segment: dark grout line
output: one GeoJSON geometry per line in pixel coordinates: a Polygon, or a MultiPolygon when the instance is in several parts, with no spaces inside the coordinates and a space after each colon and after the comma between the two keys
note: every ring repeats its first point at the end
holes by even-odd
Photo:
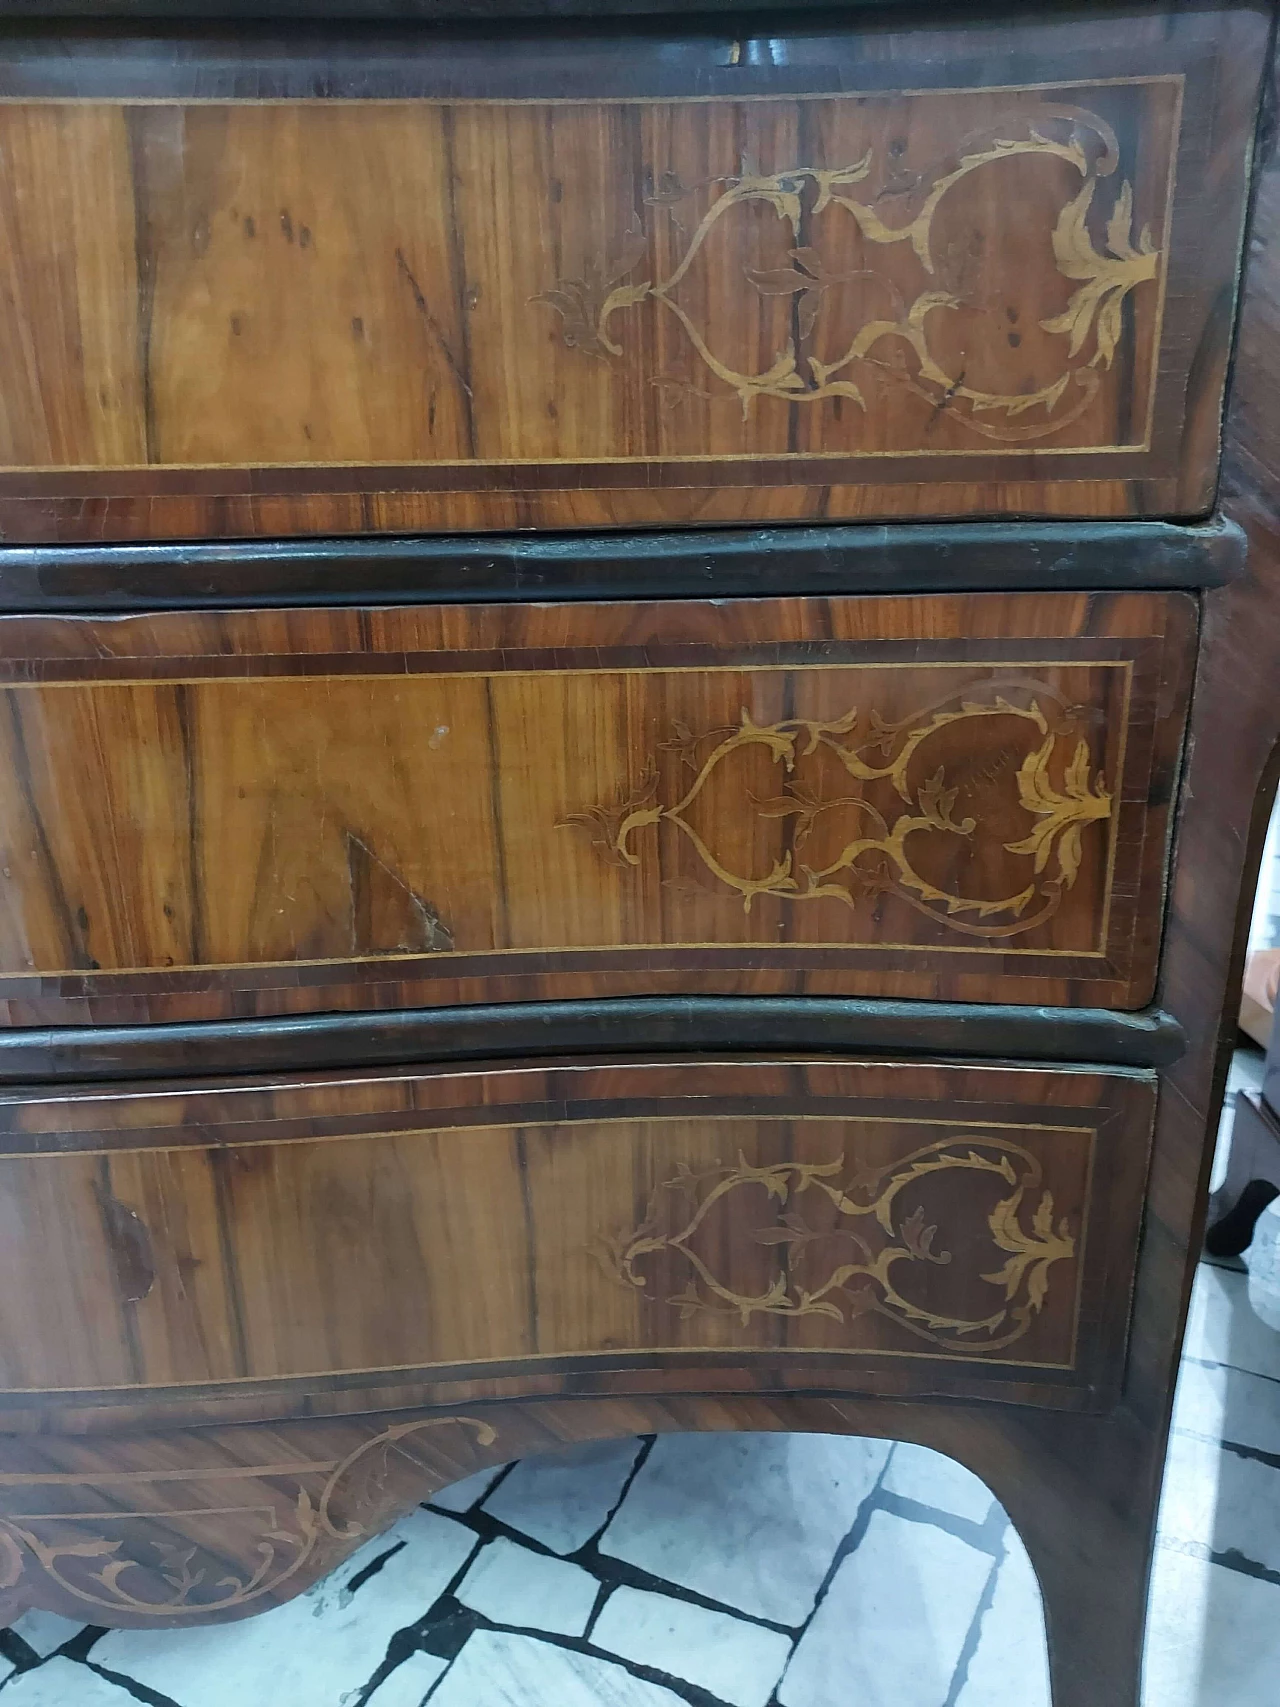
{"type": "Polygon", "coordinates": [[[19,1636],[9,1627],[0,1632],[0,1656],[9,1661],[18,1673],[28,1670],[42,1662],[41,1657],[19,1636]]]}
{"type": "MultiPolygon", "coordinates": [[[[653,1435],[641,1437],[644,1444],[611,1511],[594,1535],[573,1552],[566,1555],[553,1555],[586,1570],[601,1582],[601,1593],[587,1628],[589,1634],[610,1592],[623,1586],[660,1595],[706,1611],[724,1614],[791,1639],[796,1634],[792,1627],[705,1595],[601,1550],[599,1544],[622,1505],[659,1436],[653,1435]]],[[[516,1541],[526,1540],[519,1532],[507,1531],[516,1541]]]]}
{"type": "Polygon", "coordinates": [[[354,1594],[381,1571],[391,1559],[407,1545],[404,1540],[393,1544],[361,1570],[346,1583],[342,1585],[342,1591],[349,1594],[354,1594]]]}
{"type": "Polygon", "coordinates": [[[1000,1575],[1007,1559],[1007,1538],[1013,1532],[1011,1523],[997,1504],[995,1508],[1000,1518],[1000,1551],[995,1557],[956,1662],[950,1687],[942,1707],[954,1707],[967,1681],[968,1671],[980,1642],[982,1622],[994,1601],[1000,1575]]]}
{"type": "Polygon", "coordinates": [[[87,1625],[57,1651],[70,1658],[80,1661],[87,1661],[91,1651],[97,1641],[109,1633],[108,1627],[87,1625]]]}
{"type": "Polygon", "coordinates": [[[420,1509],[428,1510],[442,1516],[464,1519],[484,1504],[510,1476],[521,1460],[513,1459],[504,1465],[471,1507],[462,1512],[453,1511],[434,1505],[431,1501],[453,1484],[445,1484],[432,1498],[420,1503],[420,1509]]]}
{"type": "MultiPolygon", "coordinates": [[[[353,1707],[365,1707],[376,1690],[413,1651],[424,1651],[446,1661],[446,1669],[423,1699],[429,1703],[472,1634],[481,1629],[520,1636],[614,1664],[641,1681],[657,1683],[691,1707],[731,1707],[726,1702],[686,1680],[630,1660],[594,1645],[588,1637],[607,1599],[616,1588],[627,1585],[783,1635],[794,1643],[795,1630],[697,1593],[599,1550],[599,1545],[658,1439],[647,1435],[610,1510],[592,1536],[571,1554],[558,1554],[534,1538],[492,1516],[483,1506],[504,1478],[499,1478],[468,1512],[438,1512],[468,1529],[477,1542],[451,1581],[420,1618],[392,1637],[383,1660],[354,1699],[353,1707]],[[599,1590],[583,1637],[575,1637],[499,1624],[459,1602],[456,1593],[482,1547],[495,1539],[507,1539],[543,1557],[577,1565],[596,1578],[599,1590]]],[[[392,1547],[360,1576],[361,1583],[382,1566],[398,1548],[392,1547]]],[[[513,1461],[503,1476],[516,1468],[513,1461]]]]}
{"type": "MultiPolygon", "coordinates": [[[[801,1625],[795,1629],[792,1659],[821,1607],[837,1572],[844,1561],[857,1547],[864,1538],[874,1513],[883,1508],[881,1502],[886,1496],[883,1489],[883,1483],[893,1459],[896,1442],[890,1450],[872,1487],[862,1502],[848,1532],[836,1550],[815,1596],[813,1606],[801,1625]]],[[[777,1695],[790,1664],[790,1659],[766,1707],[780,1707],[777,1695]]]]}
{"type": "Polygon", "coordinates": [[[1256,1561],[1250,1559],[1238,1549],[1231,1548],[1220,1552],[1208,1547],[1206,1551],[1209,1561],[1248,1578],[1280,1587],[1280,1571],[1269,1568],[1256,1561]]]}
{"type": "Polygon", "coordinates": [[[584,1639],[590,1640],[607,1601],[613,1593],[616,1585],[609,1584],[601,1581],[597,1585],[597,1593],[584,1630],[584,1639]]]}
{"type": "Polygon", "coordinates": [[[1271,1453],[1264,1450],[1228,1440],[1223,1437],[1218,1443],[1222,1450],[1247,1461],[1257,1462],[1274,1469],[1280,1469],[1280,1454],[1271,1453]]]}
{"type": "Polygon", "coordinates": [[[1251,1559],[1237,1548],[1214,1549],[1210,1544],[1157,1536],[1157,1547],[1168,1553],[1219,1566],[1229,1572],[1280,1587],[1280,1572],[1251,1559]]]}
{"type": "Polygon", "coordinates": [[[1207,1369],[1221,1368],[1244,1375],[1256,1380],[1270,1382],[1280,1389],[1280,1376],[1272,1375],[1217,1360],[1187,1354],[1180,1359],[1181,1365],[1190,1365],[1207,1369]]]}
{"type": "Polygon", "coordinates": [[[89,1660],[81,1662],[87,1670],[116,1685],[147,1707],[180,1707],[179,1703],[168,1696],[153,1690],[124,1674],[114,1672],[89,1660]]]}
{"type": "MultiPolygon", "coordinates": [[[[689,1707],[733,1707],[730,1703],[695,1684],[660,1670],[626,1658],[592,1644],[584,1637],[571,1637],[555,1633],[494,1623],[482,1615],[472,1613],[476,1629],[520,1637],[585,1657],[601,1660],[614,1665],[636,1679],[662,1687],[674,1694],[689,1707]]],[[[427,1701],[448,1675],[447,1670],[428,1693],[427,1701]]]]}
{"type": "Polygon", "coordinates": [[[881,1490],[877,1508],[910,1522],[939,1529],[973,1548],[998,1560],[1001,1556],[1006,1516],[998,1502],[992,1496],[992,1509],[981,1524],[887,1490],[881,1490]]]}
{"type": "Polygon", "coordinates": [[[597,1575],[608,1592],[623,1586],[660,1595],[706,1611],[728,1615],[742,1622],[794,1639],[796,1635],[795,1628],[702,1594],[668,1578],[658,1576],[619,1558],[584,1547],[568,1560],[597,1575]]]}
{"type": "MultiPolygon", "coordinates": [[[[599,1542],[623,1504],[641,1470],[649,1458],[658,1438],[656,1434],[639,1437],[641,1443],[640,1448],[616,1500],[599,1527],[577,1552],[581,1552],[588,1548],[597,1548],[599,1542]]],[[[572,1559],[576,1555],[566,1555],[572,1559]]]]}
{"type": "MultiPolygon", "coordinates": [[[[394,1669],[415,1650],[425,1646],[418,1638],[428,1625],[436,1608],[453,1597],[453,1592],[461,1583],[472,1564],[482,1543],[478,1536],[476,1544],[472,1546],[444,1590],[427,1609],[422,1618],[392,1635],[383,1659],[369,1680],[354,1698],[352,1707],[364,1707],[374,1692],[394,1669]]],[[[472,1533],[476,1533],[472,1526],[464,1524],[472,1533]]],[[[436,1514],[453,1518],[454,1514],[436,1514]]]]}

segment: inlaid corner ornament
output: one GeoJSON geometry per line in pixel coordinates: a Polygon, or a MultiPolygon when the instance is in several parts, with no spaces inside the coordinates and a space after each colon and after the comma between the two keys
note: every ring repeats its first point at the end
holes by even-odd
{"type": "Polygon", "coordinates": [[[746,419],[760,397],[807,405],[843,400],[866,413],[868,384],[897,386],[917,395],[977,435],[1008,444],[1051,437],[1079,418],[1098,395],[1101,371],[1111,368],[1122,335],[1124,303],[1132,291],[1158,282],[1163,258],[1146,224],[1135,236],[1133,185],[1124,178],[1104,214],[1098,186],[1115,175],[1121,158],[1116,133],[1102,117],[1082,108],[1045,103],[1033,116],[1012,117],[968,138],[949,159],[909,175],[888,161],[879,193],[863,190],[877,163],[874,149],[839,167],[803,164],[767,173],[746,157],[737,172],[686,185],[676,172],[659,171],[646,201],[645,223],[637,218],[614,254],[588,261],[579,276],[561,278],[531,300],[560,314],[565,345],[606,363],[623,355],[627,313],[650,301],[676,320],[706,374],[706,389],[670,373],[651,376],[653,385],[713,402],[737,400],[746,419]],[[954,309],[979,307],[934,244],[934,219],[949,193],[981,168],[1020,156],[1064,163],[1081,181],[1047,233],[1058,274],[1076,286],[1063,310],[1038,318],[1039,329],[1063,339],[1063,369],[1050,383],[1023,392],[1002,393],[978,389],[939,357],[936,328],[954,309]],[[716,333],[676,294],[715,230],[746,203],[769,207],[790,231],[787,266],[743,269],[744,286],[766,297],[791,298],[791,332],[768,366],[741,372],[715,352],[716,333]],[[841,219],[855,222],[863,246],[905,246],[915,253],[920,287],[909,301],[896,281],[865,266],[846,269],[829,258],[849,251],[848,241],[830,223],[841,219]],[[829,325],[846,322],[851,291],[864,291],[874,283],[878,310],[862,320],[845,347],[831,351],[829,325]],[[676,258],[662,276],[635,279],[633,275],[667,247],[676,258]],[[657,216],[671,221],[667,242],[655,246],[649,226],[657,216]]]}
{"type": "MultiPolygon", "coordinates": [[[[396,1423],[373,1434],[341,1459],[239,1464],[228,1458],[209,1466],[150,1471],[85,1469],[84,1473],[2,1473],[0,1477],[6,1508],[0,1515],[0,1589],[11,1592],[40,1573],[73,1606],[158,1622],[230,1613],[297,1592],[356,1543],[378,1532],[400,1509],[392,1492],[393,1460],[404,1456],[414,1437],[439,1428],[459,1427],[482,1449],[494,1444],[498,1436],[490,1423],[466,1416],[433,1416],[396,1423]],[[15,1495],[31,1495],[43,1485],[74,1485],[80,1508],[96,1499],[102,1510],[14,1512],[15,1495]],[[224,1530],[229,1524],[250,1533],[249,1562],[229,1561],[224,1530]],[[160,1487],[182,1487],[181,1511],[172,1512],[160,1487]],[[207,1546],[198,1537],[205,1522],[211,1533],[207,1546]]],[[[397,1468],[421,1498],[421,1468],[415,1460],[397,1468]]]]}
{"type": "Polygon", "coordinates": [[[798,718],[758,725],[744,707],[737,725],[695,733],[678,724],[662,749],[679,755],[676,780],[664,788],[657,764],[651,760],[637,788],[617,803],[591,806],[568,815],[559,826],[586,831],[601,859],[621,867],[638,867],[645,856],[644,832],[668,823],[689,843],[715,889],[737,893],[747,914],[761,895],[796,903],[832,899],[854,909],[861,898],[891,894],[953,932],[992,940],[1019,936],[1053,917],[1081,871],[1085,836],[1112,817],[1113,797],[1094,768],[1088,741],[1069,727],[1081,708],[1066,707],[1046,683],[1027,696],[1024,683],[996,681],[976,685],[894,723],[854,708],[831,722],[798,718]],[[980,843],[989,833],[975,816],[956,817],[957,787],[948,786],[945,766],[913,765],[939,732],[995,718],[1015,719],[1033,727],[1037,738],[1014,774],[1018,805],[1028,820],[1026,835],[998,843],[1004,852],[1028,861],[1028,881],[1012,893],[982,897],[960,894],[936,884],[916,866],[912,842],[926,834],[980,843]],[[696,826],[690,814],[716,775],[734,755],[751,748],[764,749],[786,778],[772,797],[745,796],[744,818],[792,820],[791,846],[759,876],[734,868],[712,828],[696,826]],[[845,777],[860,784],[887,782],[904,809],[881,811],[864,792],[822,793],[823,783],[806,777],[806,763],[823,752],[834,755],[845,777]],[[830,820],[837,826],[834,857],[819,862],[807,854],[819,825],[830,820]]]}
{"type": "Polygon", "coordinates": [[[1056,1217],[1052,1193],[1044,1189],[1040,1163],[1027,1149],[1005,1140],[965,1133],[920,1147],[892,1164],[852,1173],[844,1156],[824,1164],[784,1161],[752,1165],[740,1153],[735,1164],[696,1173],[685,1167],[654,1190],[641,1223],[596,1247],[613,1278],[679,1311],[685,1319],[704,1313],[728,1316],[747,1328],[756,1317],[824,1317],[846,1325],[867,1314],[881,1314],[935,1347],[978,1354],[1003,1350],[1022,1338],[1046,1304],[1054,1266],[1075,1258],[1076,1240],[1067,1218],[1056,1217]],[[971,1252],[989,1242],[991,1267],[978,1275],[993,1299],[991,1309],[976,1315],[947,1314],[907,1295],[909,1272],[952,1265],[952,1251],[938,1248],[941,1223],[947,1240],[971,1252]],[[992,1207],[983,1225],[960,1224],[946,1193],[938,1194],[934,1220],[922,1201],[932,1181],[957,1174],[988,1175],[1010,1189],[992,1207]],[[724,1251],[743,1241],[784,1251],[781,1267],[762,1292],[744,1292],[718,1271],[724,1251]],[[732,1216],[734,1239],[705,1237],[719,1206],[732,1216]],[[675,1292],[657,1289],[657,1280],[674,1272],[685,1280],[675,1292]],[[904,1214],[901,1199],[907,1189],[924,1185],[912,1209],[904,1214]]]}

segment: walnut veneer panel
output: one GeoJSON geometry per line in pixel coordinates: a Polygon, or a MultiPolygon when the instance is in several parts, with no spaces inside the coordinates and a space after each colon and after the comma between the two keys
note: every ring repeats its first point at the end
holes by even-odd
{"type": "Polygon", "coordinates": [[[1212,501],[1222,387],[1264,22],[1251,8],[1080,24],[1022,23],[991,32],[796,34],[750,65],[711,38],[542,37],[483,50],[463,40],[406,40],[398,56],[353,43],[264,50],[234,44],[14,41],[0,58],[0,221],[5,250],[0,317],[0,526],[15,539],[628,524],[1013,512],[1092,515],[1198,513],[1212,501]]]}
{"type": "Polygon", "coordinates": [[[0,623],[0,854],[0,990],[11,1023],[178,1019],[413,1004],[665,992],[874,994],[1139,1006],[1151,996],[1161,919],[1168,805],[1178,762],[1195,624],[1195,601],[1183,594],[1061,594],[175,614],[125,619],[9,618],[0,623]]]}
{"type": "Polygon", "coordinates": [[[1155,1092],[1152,1074],[857,1063],[828,1059],[460,1069],[176,1090],[6,1097],[0,1171],[0,1386],[11,1394],[222,1386],[273,1381],[476,1375],[634,1366],[635,1359],[789,1360],[847,1385],[852,1366],[906,1358],[936,1361],[953,1384],[981,1384],[968,1365],[1070,1388],[1116,1377],[1155,1092]]]}

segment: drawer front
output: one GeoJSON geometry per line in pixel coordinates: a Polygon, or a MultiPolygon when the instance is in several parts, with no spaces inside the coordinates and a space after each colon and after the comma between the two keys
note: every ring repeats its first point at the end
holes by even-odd
{"type": "Polygon", "coordinates": [[[528,999],[672,993],[809,993],[1140,1006],[1152,995],[1161,920],[1169,804],[1176,782],[1196,612],[1187,595],[1031,595],[231,613],[125,619],[11,618],[0,623],[0,670],[8,680],[0,739],[0,992],[10,1024],[127,1022],[528,999]]]}
{"type": "Polygon", "coordinates": [[[1257,9],[1171,9],[1137,18],[1001,23],[1000,29],[812,32],[745,43],[704,36],[547,36],[502,39],[309,40],[298,47],[194,39],[166,54],[149,41],[23,38],[0,55],[0,209],[7,238],[0,315],[0,525],[10,540],[488,529],[1001,513],[1056,515],[1196,514],[1210,507],[1265,16],[1257,9]]]}
{"type": "Polygon", "coordinates": [[[870,1386],[916,1381],[963,1393],[1014,1380],[1069,1403],[1114,1384],[1120,1370],[1154,1096],[1150,1074],[768,1058],[764,1060],[468,1069],[221,1087],[6,1099],[5,1155],[0,1161],[0,1380],[14,1399],[69,1389],[144,1397],[158,1389],[311,1381],[328,1374],[364,1384],[506,1376],[542,1379],[676,1366],[780,1371],[790,1385],[870,1386]]]}

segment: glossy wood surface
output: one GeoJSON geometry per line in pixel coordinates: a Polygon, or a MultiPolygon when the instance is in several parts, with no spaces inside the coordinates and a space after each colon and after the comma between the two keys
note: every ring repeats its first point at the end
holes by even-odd
{"type": "Polygon", "coordinates": [[[980,1391],[987,1372],[1093,1401],[1118,1378],[1155,1090],[1151,1074],[746,1058],[606,1066],[476,1067],[361,1077],[4,1097],[0,1169],[0,1402],[110,1389],[134,1401],[157,1389],[223,1391],[281,1381],[306,1388],[530,1373],[694,1365],[713,1388],[716,1367],[761,1354],[789,1385],[877,1388],[876,1365],[908,1358],[951,1391],[980,1391]]]}
{"type": "Polygon", "coordinates": [[[113,619],[13,618],[0,622],[6,722],[0,733],[0,820],[6,829],[0,895],[0,987],[10,1023],[184,1019],[343,1008],[664,992],[866,994],[1139,1006],[1150,997],[1160,930],[1169,801],[1179,758],[1196,605],[1185,594],[1085,594],[218,613],[113,619]]]}
{"type": "Polygon", "coordinates": [[[763,65],[713,37],[405,38],[402,43],[225,41],[13,38],[0,60],[1,217],[9,254],[0,333],[0,528],[12,539],[598,526],[973,513],[1198,514],[1210,507],[1263,18],[1247,7],[1064,25],[1026,22],[1000,32],[795,34],[770,41],[763,65]]]}

